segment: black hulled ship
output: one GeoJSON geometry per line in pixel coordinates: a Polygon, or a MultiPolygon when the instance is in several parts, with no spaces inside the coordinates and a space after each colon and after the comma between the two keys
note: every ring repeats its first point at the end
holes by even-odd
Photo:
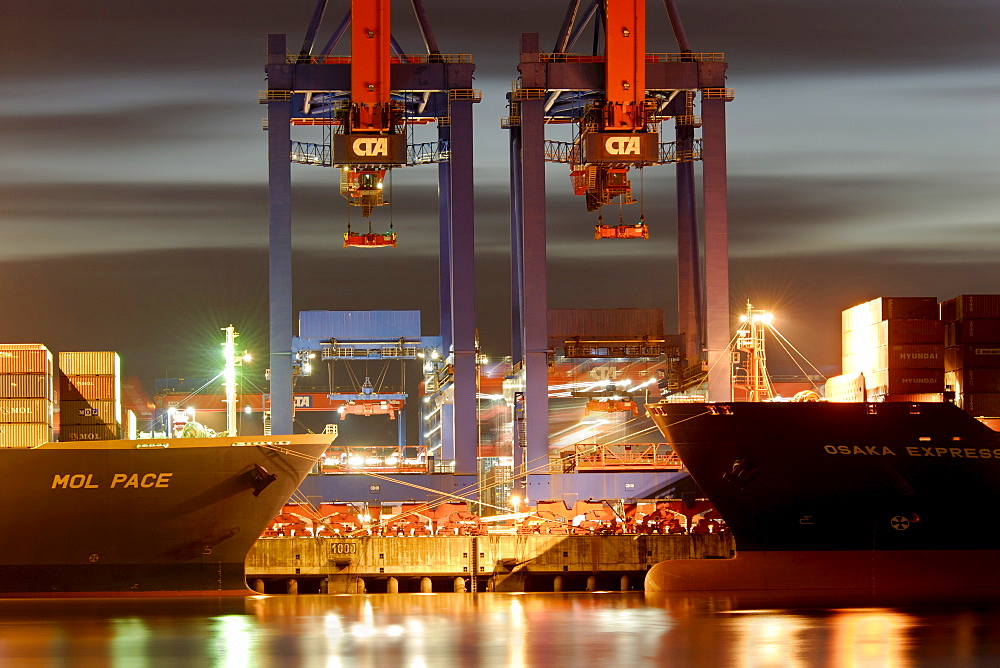
{"type": "Polygon", "coordinates": [[[989,526],[1000,480],[1000,435],[951,403],[774,402],[662,403],[648,407],[650,415],[734,534],[737,558],[723,562],[666,562],[655,567],[646,584],[655,589],[772,589],[1000,586],[995,564],[1000,556],[1000,535],[989,526]]]}

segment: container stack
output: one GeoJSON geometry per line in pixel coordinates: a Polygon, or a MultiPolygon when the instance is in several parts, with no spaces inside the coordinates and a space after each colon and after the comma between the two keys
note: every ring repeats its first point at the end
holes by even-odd
{"type": "Polygon", "coordinates": [[[972,415],[984,417],[1000,417],[1000,295],[992,294],[981,295],[961,295],[941,303],[941,318],[945,327],[945,382],[955,393],[955,402],[972,415]]]}
{"type": "Polygon", "coordinates": [[[881,297],[842,312],[843,375],[847,376],[863,374],[867,401],[941,401],[944,384],[944,329],[935,297],[881,297]]]}
{"type": "Polygon", "coordinates": [[[53,440],[53,411],[54,405],[53,354],[43,344],[0,344],[0,448],[30,448],[53,440]]]}
{"type": "Polygon", "coordinates": [[[116,352],[101,351],[97,352],[63,352],[59,353],[60,424],[59,441],[82,441],[119,439],[121,431],[121,417],[122,413],[120,359],[116,352]]]}

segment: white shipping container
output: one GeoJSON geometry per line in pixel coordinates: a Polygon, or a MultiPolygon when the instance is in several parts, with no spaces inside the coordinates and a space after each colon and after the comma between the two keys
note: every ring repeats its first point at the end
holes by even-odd
{"type": "Polygon", "coordinates": [[[865,378],[862,373],[835,376],[827,379],[825,386],[825,398],[831,402],[861,402],[866,401],[865,378]]]}
{"type": "Polygon", "coordinates": [[[59,352],[59,370],[66,375],[120,375],[120,358],[116,351],[83,351],[79,352],[59,352]]]}
{"type": "Polygon", "coordinates": [[[121,416],[121,403],[113,400],[72,400],[68,401],[60,401],[60,422],[61,426],[70,425],[84,425],[119,424],[121,416]]]}
{"type": "Polygon", "coordinates": [[[41,344],[0,344],[0,373],[6,374],[11,373],[32,373],[51,374],[53,370],[53,354],[41,344]]]}
{"type": "Polygon", "coordinates": [[[54,386],[52,374],[33,373],[29,374],[0,374],[0,398],[42,398],[54,400],[54,386]]]}
{"type": "Polygon", "coordinates": [[[135,440],[137,437],[137,421],[136,414],[130,410],[124,410],[123,413],[121,427],[121,438],[128,440],[135,440]]]}
{"type": "Polygon", "coordinates": [[[59,439],[62,442],[93,441],[98,440],[115,440],[119,438],[119,425],[64,425],[60,428],[59,439]]]}
{"type": "Polygon", "coordinates": [[[53,434],[51,425],[38,423],[4,424],[0,423],[0,447],[9,448],[29,448],[53,441],[53,434]]]}

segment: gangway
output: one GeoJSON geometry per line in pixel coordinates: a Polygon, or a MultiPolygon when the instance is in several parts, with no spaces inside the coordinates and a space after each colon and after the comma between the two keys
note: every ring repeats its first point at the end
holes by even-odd
{"type": "Polygon", "coordinates": [[[612,444],[578,443],[559,451],[559,467],[562,472],[660,471],[680,471],[683,465],[677,454],[665,443],[612,444]]]}
{"type": "Polygon", "coordinates": [[[369,473],[394,474],[406,473],[423,474],[428,472],[429,462],[434,462],[433,458],[428,458],[426,446],[342,446],[332,445],[326,452],[320,463],[320,473],[325,474],[346,474],[369,473]]]}

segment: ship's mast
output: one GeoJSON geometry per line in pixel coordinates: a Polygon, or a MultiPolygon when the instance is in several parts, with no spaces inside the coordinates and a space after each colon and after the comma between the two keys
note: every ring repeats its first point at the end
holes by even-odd
{"type": "Polygon", "coordinates": [[[737,333],[733,370],[733,385],[737,385],[737,364],[741,365],[744,374],[748,401],[755,402],[765,401],[775,396],[767,370],[765,346],[765,333],[773,319],[773,315],[762,310],[754,309],[748,299],[745,315],[740,316],[741,326],[737,333]],[[738,353],[745,353],[745,366],[743,362],[743,356],[738,353]]]}

